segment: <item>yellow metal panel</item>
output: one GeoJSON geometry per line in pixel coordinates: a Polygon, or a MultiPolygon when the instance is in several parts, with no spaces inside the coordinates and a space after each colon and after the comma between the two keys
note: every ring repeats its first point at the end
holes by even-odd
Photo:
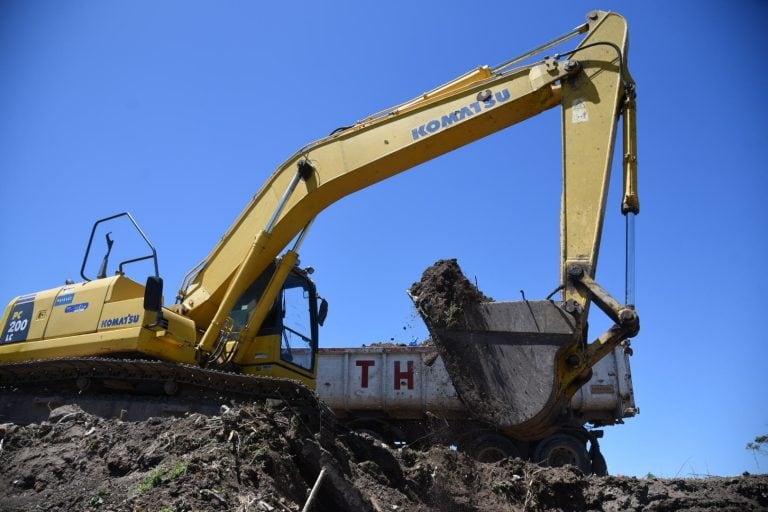
{"type": "MultiPolygon", "coordinates": [[[[197,333],[194,322],[190,319],[182,316],[170,310],[164,309],[163,312],[164,319],[168,322],[168,326],[163,335],[194,348],[197,340],[197,333]]],[[[150,319],[146,319],[144,323],[148,323],[150,319]]]]}
{"type": "Polygon", "coordinates": [[[134,351],[138,346],[140,337],[154,337],[154,333],[138,327],[116,331],[85,334],[48,339],[38,341],[18,343],[0,346],[0,359],[7,362],[27,360],[106,355],[113,352],[118,352],[122,353],[134,351]]]}
{"type": "Polygon", "coordinates": [[[46,292],[42,292],[36,295],[31,326],[27,338],[28,341],[35,340],[42,338],[50,318],[57,292],[57,290],[50,290],[46,292]]]}
{"type": "Polygon", "coordinates": [[[106,301],[109,302],[136,298],[141,297],[143,298],[145,289],[144,286],[125,276],[116,276],[112,285],[107,295],[106,301]]]}
{"type": "Polygon", "coordinates": [[[281,339],[280,335],[256,336],[252,342],[247,344],[244,348],[240,350],[234,361],[236,365],[243,366],[258,364],[265,364],[278,360],[281,343],[281,339]]]}
{"type": "Polygon", "coordinates": [[[108,303],[103,305],[103,310],[98,322],[98,330],[124,329],[130,327],[142,325],[143,318],[145,312],[143,308],[143,297],[134,299],[108,303]]]}
{"type": "MultiPolygon", "coordinates": [[[[574,263],[582,266],[589,276],[593,276],[596,268],[610,175],[617,120],[624,91],[621,79],[620,59],[615,47],[600,43],[577,52],[572,57],[581,63],[583,71],[574,77],[564,81],[562,90],[563,160],[563,198],[561,232],[562,257],[561,280],[566,283],[567,267],[574,263]]],[[[596,24],[581,46],[596,42],[611,42],[626,54],[627,36],[627,24],[623,17],[607,12],[596,24]]],[[[588,295],[570,286],[566,291],[566,299],[574,299],[583,305],[587,305],[588,295]]]]}
{"type": "Polygon", "coordinates": [[[60,289],[51,289],[35,294],[34,309],[31,320],[31,325],[26,340],[30,341],[40,339],[44,336],[44,333],[52,313],[55,299],[58,294],[60,289]]]}
{"type": "MultiPolygon", "coordinates": [[[[193,365],[197,365],[194,348],[194,344],[179,344],[178,340],[172,337],[160,335],[158,336],[142,336],[138,341],[138,345],[136,351],[151,358],[156,358],[162,360],[193,365]]],[[[152,332],[142,328],[142,334],[152,332]]]]}
{"type": "Polygon", "coordinates": [[[257,336],[239,352],[234,362],[246,373],[277,378],[285,378],[297,380],[315,390],[315,377],[314,372],[280,360],[281,340],[280,335],[257,336]]]}
{"type": "Polygon", "coordinates": [[[114,354],[141,353],[146,356],[180,363],[195,364],[194,348],[190,346],[179,346],[175,340],[161,336],[139,326],[132,326],[127,328],[107,330],[94,333],[63,337],[38,341],[0,345],[0,359],[6,362],[70,357],[107,356],[114,354]]]}
{"type": "Polygon", "coordinates": [[[104,302],[110,287],[117,278],[111,277],[62,287],[56,297],[45,332],[45,338],[67,336],[96,331],[104,302]]]}
{"type": "Polygon", "coordinates": [[[4,337],[0,340],[0,344],[19,342],[25,340],[34,340],[42,338],[51,313],[54,301],[61,288],[56,288],[13,298],[7,307],[0,322],[0,328],[4,337]]]}

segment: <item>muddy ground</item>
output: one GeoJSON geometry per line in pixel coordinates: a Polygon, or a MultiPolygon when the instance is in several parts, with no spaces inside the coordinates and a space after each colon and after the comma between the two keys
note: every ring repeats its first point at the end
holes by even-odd
{"type": "Polygon", "coordinates": [[[281,402],[267,405],[247,405],[225,408],[220,416],[207,417],[195,414],[179,418],[154,418],[134,423],[91,416],[70,405],[53,410],[47,422],[25,426],[3,425],[0,458],[0,511],[58,510],[63,511],[301,511],[322,468],[326,470],[309,511],[397,511],[672,510],[768,510],[768,475],[699,479],[647,479],[585,476],[573,467],[545,469],[513,458],[494,463],[478,463],[461,453],[442,447],[423,452],[385,447],[370,438],[346,431],[320,408],[301,412],[281,402]]]}
{"type": "MultiPolygon", "coordinates": [[[[768,510],[768,475],[699,479],[649,479],[586,476],[573,467],[544,468],[515,459],[483,464],[446,447],[433,447],[427,451],[388,447],[367,436],[350,432],[336,421],[332,413],[319,401],[299,409],[294,403],[273,402],[224,406],[216,416],[193,414],[131,422],[93,416],[72,405],[53,408],[47,421],[23,426],[10,424],[0,425],[0,511],[142,511],[165,512],[209,511],[270,512],[302,511],[451,511],[577,511],[768,510]]],[[[454,260],[442,260],[412,293],[434,301],[426,305],[446,327],[461,323],[463,304],[489,300],[464,278],[454,260]]]]}

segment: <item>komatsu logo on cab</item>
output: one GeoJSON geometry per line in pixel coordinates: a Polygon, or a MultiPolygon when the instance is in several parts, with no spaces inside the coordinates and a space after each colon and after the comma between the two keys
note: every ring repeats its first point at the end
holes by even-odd
{"type": "Polygon", "coordinates": [[[412,129],[412,138],[414,141],[437,132],[463,120],[473,116],[485,110],[493,108],[498,104],[510,100],[510,91],[506,88],[493,94],[488,94],[484,99],[473,102],[457,110],[442,116],[440,119],[434,119],[416,128],[412,129]]]}
{"type": "Polygon", "coordinates": [[[140,321],[140,315],[136,314],[129,314],[122,317],[119,317],[102,320],[100,327],[105,328],[115,327],[137,323],[140,321]]]}

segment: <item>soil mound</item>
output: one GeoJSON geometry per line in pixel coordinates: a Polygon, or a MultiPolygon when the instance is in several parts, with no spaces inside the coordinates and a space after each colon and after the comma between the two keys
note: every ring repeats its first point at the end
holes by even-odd
{"type": "Polygon", "coordinates": [[[494,464],[477,463],[464,454],[438,447],[422,453],[408,449],[395,450],[339,427],[321,406],[315,411],[296,411],[287,403],[225,407],[219,417],[194,414],[180,418],[152,418],[137,423],[94,417],[71,405],[55,409],[47,422],[22,426],[6,424],[0,427],[0,511],[46,510],[159,511],[302,511],[322,468],[326,470],[308,511],[398,511],[667,510],[765,510],[768,506],[768,475],[727,478],[655,480],[617,477],[586,477],[573,467],[543,468],[511,458],[494,464]]]}

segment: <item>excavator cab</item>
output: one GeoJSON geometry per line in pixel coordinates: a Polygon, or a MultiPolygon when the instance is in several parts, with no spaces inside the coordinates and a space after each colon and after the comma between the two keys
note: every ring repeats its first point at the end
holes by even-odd
{"type": "Polygon", "coordinates": [[[224,353],[231,354],[231,359],[244,373],[255,373],[297,379],[313,388],[318,342],[319,327],[327,315],[327,301],[318,297],[315,286],[306,270],[295,267],[289,272],[281,289],[272,303],[255,337],[249,340],[248,325],[253,318],[277,266],[275,261],[264,271],[239,298],[230,312],[226,325],[228,345],[224,353]]]}
{"type": "Polygon", "coordinates": [[[296,273],[289,275],[284,286],[279,305],[282,323],[281,361],[293,364],[311,370],[314,366],[314,355],[316,351],[318,335],[317,309],[310,299],[314,299],[316,305],[316,298],[311,281],[296,273]],[[308,308],[305,306],[310,303],[308,308]]]}

